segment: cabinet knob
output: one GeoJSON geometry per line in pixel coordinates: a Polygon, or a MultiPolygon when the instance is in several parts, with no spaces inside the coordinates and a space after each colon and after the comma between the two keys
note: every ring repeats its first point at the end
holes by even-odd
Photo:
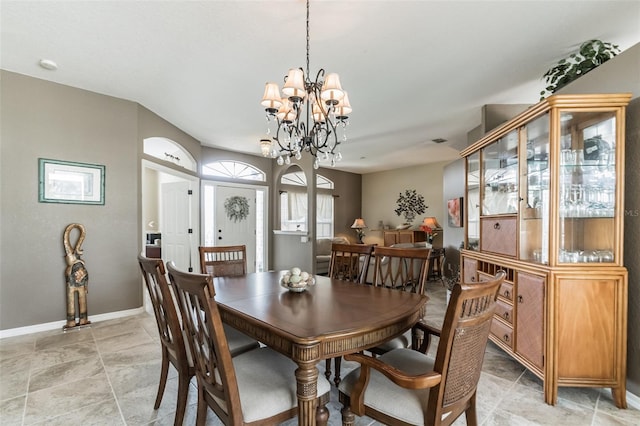
{"type": "Polygon", "coordinates": [[[511,298],[510,292],[509,290],[505,290],[504,292],[504,296],[507,298],[511,298]]]}
{"type": "Polygon", "coordinates": [[[499,230],[501,227],[499,222],[496,222],[493,227],[495,228],[493,229],[499,230]]]}
{"type": "Polygon", "coordinates": [[[507,312],[506,311],[503,315],[503,317],[507,320],[509,320],[509,313],[507,312]]]}
{"type": "Polygon", "coordinates": [[[220,240],[222,240],[222,237],[220,236],[217,238],[220,240]]]}
{"type": "Polygon", "coordinates": [[[524,301],[524,299],[522,295],[519,295],[518,297],[518,301],[519,303],[523,303],[524,301]]]}
{"type": "Polygon", "coordinates": [[[509,335],[507,334],[506,333],[503,337],[503,339],[505,342],[509,342],[509,335]]]}

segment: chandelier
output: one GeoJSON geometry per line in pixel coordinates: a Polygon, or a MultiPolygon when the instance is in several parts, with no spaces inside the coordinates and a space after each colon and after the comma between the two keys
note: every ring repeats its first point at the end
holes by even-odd
{"type": "Polygon", "coordinates": [[[301,68],[290,69],[284,80],[282,91],[284,97],[280,97],[280,89],[276,83],[267,83],[261,103],[265,108],[267,121],[267,134],[270,138],[260,140],[261,152],[266,157],[277,158],[278,165],[289,164],[291,157],[301,159],[303,150],[315,157],[313,167],[317,169],[321,160],[330,162],[332,167],[342,158],[339,145],[346,140],[346,127],[348,123],[348,115],[352,111],[346,91],[342,90],[338,74],[329,72],[325,77],[325,69],[319,69],[314,81],[310,80],[309,65],[309,0],[306,1],[306,71],[301,68]],[[338,137],[338,129],[342,133],[338,137]]]}

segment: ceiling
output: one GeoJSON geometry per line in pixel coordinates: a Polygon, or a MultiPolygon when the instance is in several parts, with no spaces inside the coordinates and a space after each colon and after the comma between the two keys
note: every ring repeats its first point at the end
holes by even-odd
{"type": "MultiPolygon", "coordinates": [[[[353,111],[338,169],[360,174],[458,158],[458,151],[466,145],[466,133],[480,124],[480,109],[485,104],[524,104],[537,102],[544,83],[540,77],[560,59],[575,51],[582,42],[594,38],[618,44],[623,51],[640,41],[640,1],[329,1],[313,0],[310,7],[310,69],[313,77],[320,68],[340,74],[343,88],[348,91],[353,111]],[[439,145],[431,141],[438,137],[448,141],[439,145]]],[[[266,81],[281,83],[289,68],[305,67],[305,4],[304,0],[258,1],[0,1],[1,46],[0,67],[6,70],[137,102],[170,122],[206,145],[259,155],[258,140],[265,136],[266,120],[260,101],[266,81]],[[44,58],[55,61],[59,69],[50,72],[37,65],[44,58]]]]}

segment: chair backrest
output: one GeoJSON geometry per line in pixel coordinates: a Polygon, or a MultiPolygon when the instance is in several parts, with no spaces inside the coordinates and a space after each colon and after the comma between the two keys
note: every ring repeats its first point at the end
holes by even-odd
{"type": "Polygon", "coordinates": [[[233,246],[214,246],[216,247],[202,246],[199,247],[201,272],[203,274],[208,274],[214,276],[236,276],[245,275],[247,270],[246,245],[235,245],[233,246]]]}
{"type": "Polygon", "coordinates": [[[188,365],[187,351],[189,350],[185,346],[182,329],[180,314],[176,298],[169,286],[165,277],[165,268],[161,259],[150,259],[138,254],[138,261],[152,304],[161,342],[177,360],[175,361],[188,365]]]}
{"type": "Polygon", "coordinates": [[[373,245],[357,244],[337,244],[333,243],[331,251],[331,257],[329,267],[329,277],[357,283],[364,283],[367,275],[371,257],[374,247],[373,245]]]}
{"type": "Polygon", "coordinates": [[[419,294],[423,294],[428,270],[428,261],[431,250],[426,248],[407,248],[385,247],[375,247],[373,254],[375,261],[374,266],[373,285],[405,290],[410,290],[419,294]]]}
{"type": "Polygon", "coordinates": [[[215,292],[211,275],[189,273],[177,270],[173,262],[167,262],[168,276],[178,292],[190,346],[194,357],[198,386],[202,386],[205,397],[210,406],[217,414],[224,424],[243,424],[243,420],[237,382],[230,352],[217,304],[214,298],[215,292]]]}
{"type": "Polygon", "coordinates": [[[475,393],[480,376],[486,347],[499,289],[505,277],[505,271],[499,271],[492,280],[487,282],[456,284],[453,289],[443,324],[434,366],[434,371],[441,373],[442,379],[439,385],[429,392],[427,415],[432,416],[433,424],[440,424],[443,413],[449,413],[446,418],[455,419],[466,410],[468,403],[475,393]]]}

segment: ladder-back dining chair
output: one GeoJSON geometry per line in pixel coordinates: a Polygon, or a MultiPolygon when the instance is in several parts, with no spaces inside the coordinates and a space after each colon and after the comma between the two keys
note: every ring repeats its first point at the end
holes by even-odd
{"type": "MultiPolygon", "coordinates": [[[[428,265],[431,250],[427,248],[414,248],[376,247],[373,252],[374,262],[373,285],[397,290],[410,291],[419,294],[424,294],[425,284],[427,279],[428,265]]],[[[396,348],[407,348],[411,346],[414,340],[420,337],[409,329],[406,333],[368,350],[374,354],[382,354],[396,348]]],[[[421,319],[426,314],[423,308],[421,319]]]]}
{"type": "Polygon", "coordinates": [[[247,271],[246,245],[236,245],[232,246],[199,246],[201,273],[205,274],[209,274],[213,276],[238,276],[245,275],[247,271]]]}
{"type": "MultiPolygon", "coordinates": [[[[374,246],[362,244],[336,244],[332,244],[330,263],[329,266],[329,277],[355,283],[364,283],[366,278],[374,246]]],[[[335,371],[334,382],[336,386],[340,383],[341,356],[334,358],[334,369],[335,371]]],[[[331,371],[331,359],[325,360],[325,377],[330,381],[331,371]]]]}
{"type": "Polygon", "coordinates": [[[443,271],[445,260],[445,248],[432,248],[429,261],[428,281],[432,281],[439,280],[444,284],[444,269],[443,271]]]}
{"type": "Polygon", "coordinates": [[[158,409],[161,403],[166,384],[170,363],[174,366],[178,374],[178,390],[177,403],[174,421],[174,425],[181,425],[183,420],[187,401],[190,380],[196,374],[190,351],[183,332],[179,311],[176,307],[176,300],[166,280],[164,264],[161,259],[150,259],[138,254],[138,261],[152,304],[160,338],[162,359],[160,379],[154,409],[158,409]]]}
{"type": "Polygon", "coordinates": [[[382,423],[390,425],[450,425],[464,412],[467,425],[477,426],[476,399],[477,389],[499,288],[505,277],[504,271],[499,271],[491,281],[478,283],[455,284],[441,332],[420,322],[414,326],[428,333],[440,336],[435,359],[426,355],[429,339],[425,339],[424,344],[419,347],[395,349],[377,358],[367,356],[363,354],[346,355],[344,359],[360,362],[360,367],[345,376],[339,387],[339,399],[343,406],[342,415],[343,425],[350,426],[355,424],[355,414],[359,416],[366,415],[382,423]]]}
{"type": "MultiPolygon", "coordinates": [[[[297,386],[295,378],[295,372],[298,366],[290,359],[269,348],[264,347],[244,353],[232,358],[228,346],[217,302],[211,276],[206,274],[194,274],[177,270],[172,262],[168,262],[167,268],[171,282],[177,288],[181,305],[188,331],[189,343],[194,356],[198,388],[197,425],[205,425],[208,406],[212,409],[224,425],[254,425],[278,424],[297,415],[297,386]]],[[[325,406],[329,399],[330,384],[321,380],[317,384],[318,402],[317,421],[322,424],[328,422],[328,411],[325,406]]]]}

